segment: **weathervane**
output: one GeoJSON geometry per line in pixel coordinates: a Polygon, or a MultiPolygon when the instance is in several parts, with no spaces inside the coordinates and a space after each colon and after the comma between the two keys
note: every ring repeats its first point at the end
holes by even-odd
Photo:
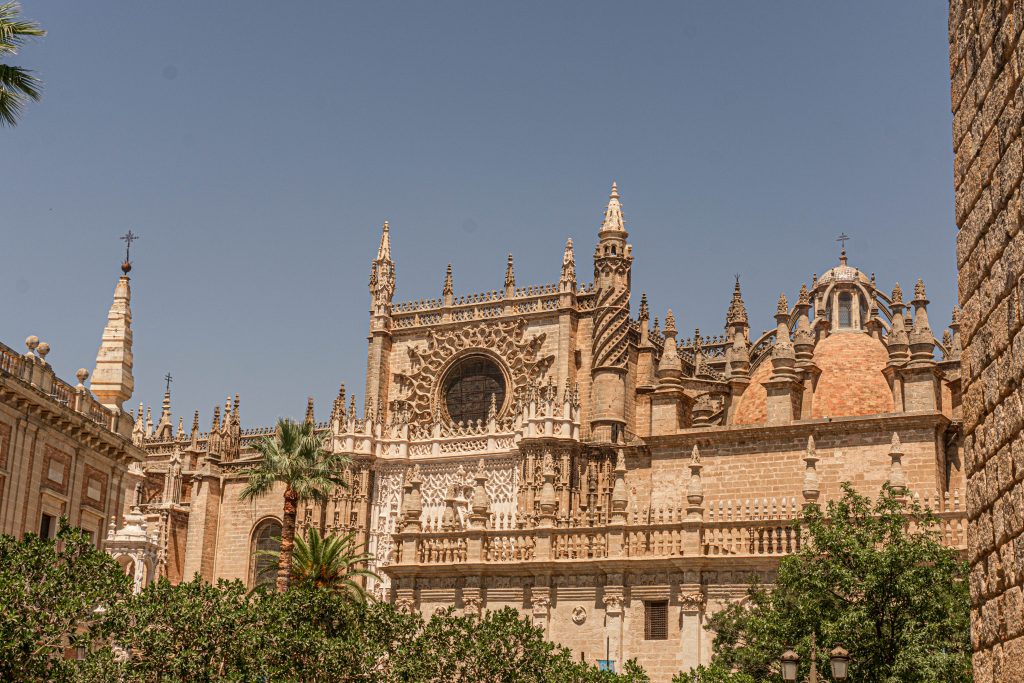
{"type": "Polygon", "coordinates": [[[131,271],[130,250],[132,242],[140,238],[135,234],[130,229],[127,233],[119,238],[126,243],[126,256],[122,266],[122,271],[126,274],[131,271]]]}
{"type": "Polygon", "coordinates": [[[172,374],[168,372],[165,376],[164,378],[166,383],[166,392],[169,393],[170,391],[170,385],[173,380],[172,374]]]}

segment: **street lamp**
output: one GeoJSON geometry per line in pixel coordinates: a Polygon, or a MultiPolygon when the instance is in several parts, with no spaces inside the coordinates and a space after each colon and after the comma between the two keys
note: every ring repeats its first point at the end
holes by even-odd
{"type": "Polygon", "coordinates": [[[780,663],[783,681],[797,681],[798,669],[799,655],[791,649],[789,649],[783,653],[780,659],[780,663]]]}
{"type": "Polygon", "coordinates": [[[840,681],[847,680],[848,674],[848,669],[850,661],[849,653],[841,645],[837,645],[830,653],[830,661],[833,678],[840,681]]]}

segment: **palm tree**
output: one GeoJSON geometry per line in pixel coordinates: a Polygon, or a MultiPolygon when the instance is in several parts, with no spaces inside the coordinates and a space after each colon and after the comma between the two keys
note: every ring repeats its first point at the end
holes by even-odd
{"type": "MultiPolygon", "coordinates": [[[[15,125],[27,99],[39,100],[41,96],[41,81],[29,70],[16,66],[0,63],[0,125],[15,125]]],[[[7,54],[14,55],[29,37],[43,37],[46,32],[36,22],[19,19],[21,8],[17,2],[7,2],[0,5],[0,56],[7,54]]]]}
{"type": "Polygon", "coordinates": [[[298,582],[308,583],[314,586],[348,593],[359,600],[365,600],[366,594],[364,587],[356,580],[360,577],[381,578],[373,572],[363,567],[373,559],[372,555],[360,552],[362,549],[356,545],[356,533],[352,532],[340,537],[332,535],[323,537],[318,529],[312,527],[307,530],[305,538],[296,536],[292,564],[292,578],[298,582]]]}
{"type": "Polygon", "coordinates": [[[239,497],[244,501],[259,498],[270,492],[276,483],[283,483],[285,487],[280,549],[276,585],[278,592],[288,587],[294,546],[297,508],[300,503],[311,501],[321,505],[326,503],[328,494],[334,486],[346,486],[342,476],[343,468],[351,462],[347,457],[327,451],[325,438],[315,432],[315,426],[308,421],[301,424],[289,419],[279,419],[274,437],[264,437],[253,446],[263,458],[249,474],[249,480],[239,497]]]}

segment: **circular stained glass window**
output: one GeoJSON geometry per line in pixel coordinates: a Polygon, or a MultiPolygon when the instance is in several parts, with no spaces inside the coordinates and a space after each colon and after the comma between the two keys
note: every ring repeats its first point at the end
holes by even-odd
{"type": "Polygon", "coordinates": [[[487,420],[492,395],[498,410],[503,405],[506,391],[504,375],[496,363],[488,357],[480,355],[466,356],[454,364],[445,375],[442,387],[442,395],[449,416],[454,423],[467,423],[487,420]]]}

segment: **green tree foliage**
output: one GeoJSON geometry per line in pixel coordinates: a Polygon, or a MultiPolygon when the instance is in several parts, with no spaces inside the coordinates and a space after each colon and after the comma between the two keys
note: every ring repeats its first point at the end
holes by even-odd
{"type": "Polygon", "coordinates": [[[357,545],[355,531],[342,536],[322,536],[317,528],[310,527],[304,536],[296,537],[292,560],[292,582],[307,584],[317,587],[346,592],[358,599],[365,599],[366,593],[359,579],[363,577],[380,578],[366,567],[368,562],[373,559],[371,555],[361,552],[361,548],[357,545]]]}
{"type": "Polygon", "coordinates": [[[61,677],[64,650],[77,644],[79,632],[93,625],[103,616],[102,610],[130,594],[130,580],[109,555],[98,552],[83,531],[68,526],[62,517],[56,538],[52,540],[41,539],[32,533],[19,540],[7,535],[0,535],[0,681],[50,680],[61,677]]]}
{"type": "Polygon", "coordinates": [[[828,649],[839,642],[852,653],[851,680],[896,683],[966,682],[971,680],[967,567],[957,551],[941,545],[934,516],[916,505],[905,505],[887,485],[874,503],[845,484],[843,498],[829,503],[826,512],[813,505],[802,515],[808,541],[800,552],[781,560],[776,587],[769,591],[755,583],[751,586],[746,603],[733,605],[710,619],[715,632],[715,663],[749,674],[759,681],[778,681],[777,660],[786,647],[793,647],[801,657],[801,678],[808,670],[811,633],[817,636],[819,673],[827,681],[828,649]]]}
{"type": "Polygon", "coordinates": [[[673,677],[672,683],[755,683],[755,679],[750,675],[740,672],[734,672],[720,663],[716,662],[709,666],[700,666],[688,672],[682,672],[673,677]]]}
{"type": "MultiPolygon", "coordinates": [[[[28,99],[38,101],[41,96],[41,82],[30,70],[0,62],[0,125],[15,125],[28,99]]],[[[17,54],[19,48],[30,38],[44,36],[46,32],[36,22],[20,19],[21,9],[18,2],[7,2],[0,5],[0,56],[17,54]]]]}
{"type": "Polygon", "coordinates": [[[243,501],[267,496],[278,482],[284,485],[284,500],[280,552],[276,585],[279,591],[285,590],[289,583],[295,537],[296,516],[298,504],[311,501],[324,506],[332,487],[345,485],[342,475],[343,468],[350,462],[348,458],[327,450],[325,435],[317,434],[314,425],[308,422],[298,423],[289,419],[279,419],[273,439],[267,436],[253,444],[261,457],[259,463],[249,473],[249,479],[240,496],[243,501]]]}

